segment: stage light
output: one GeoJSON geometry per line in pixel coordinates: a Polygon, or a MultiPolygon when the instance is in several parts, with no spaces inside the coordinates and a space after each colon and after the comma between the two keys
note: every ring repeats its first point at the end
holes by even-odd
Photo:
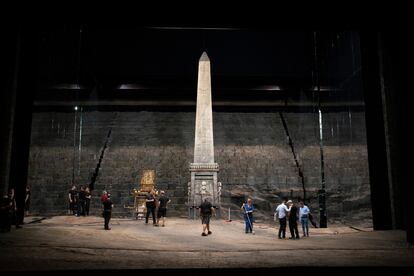
{"type": "Polygon", "coordinates": [[[122,84],[118,86],[118,89],[121,90],[142,90],[146,88],[145,86],[138,84],[122,84]]]}

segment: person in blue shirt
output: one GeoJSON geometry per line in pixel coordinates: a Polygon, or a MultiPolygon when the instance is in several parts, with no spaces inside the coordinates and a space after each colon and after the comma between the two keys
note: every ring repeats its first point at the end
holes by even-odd
{"type": "Polygon", "coordinates": [[[303,231],[303,236],[305,237],[309,237],[309,230],[308,221],[310,213],[310,211],[309,207],[305,205],[303,201],[302,202],[301,200],[300,205],[299,215],[303,231]]]}
{"type": "Polygon", "coordinates": [[[252,199],[250,198],[248,198],[247,203],[243,203],[243,204],[241,207],[241,208],[244,212],[245,228],[245,233],[254,233],[253,230],[253,221],[254,223],[253,215],[254,207],[252,203],[252,199]]]}

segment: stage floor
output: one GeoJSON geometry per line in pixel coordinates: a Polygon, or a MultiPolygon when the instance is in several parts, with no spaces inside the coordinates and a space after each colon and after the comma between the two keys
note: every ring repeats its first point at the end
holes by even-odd
{"type": "Polygon", "coordinates": [[[58,216],[30,223],[37,218],[27,217],[22,229],[12,228],[11,233],[0,233],[0,270],[31,270],[136,269],[241,268],[308,267],[339,266],[414,266],[414,247],[405,242],[405,231],[374,231],[368,228],[355,229],[348,226],[337,226],[324,229],[310,228],[310,236],[299,240],[277,239],[277,225],[255,224],[255,235],[244,233],[244,225],[242,221],[227,222],[223,220],[212,220],[211,225],[212,235],[201,237],[201,222],[182,218],[167,218],[166,227],[153,227],[151,223],[146,226],[142,220],[128,219],[111,219],[110,231],[103,230],[103,219],[98,217],[58,216]]]}

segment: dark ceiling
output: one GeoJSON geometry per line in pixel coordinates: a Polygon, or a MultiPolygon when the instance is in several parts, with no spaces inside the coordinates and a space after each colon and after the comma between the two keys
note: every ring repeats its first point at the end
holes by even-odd
{"type": "Polygon", "coordinates": [[[188,105],[192,107],[195,103],[197,78],[197,62],[203,51],[207,52],[211,60],[213,101],[215,105],[270,106],[314,104],[319,94],[322,104],[350,106],[363,106],[361,83],[358,32],[335,32],[283,31],[240,28],[143,27],[131,28],[99,28],[95,26],[56,26],[52,28],[39,29],[36,35],[37,43],[37,88],[35,102],[36,106],[59,105],[70,105],[76,102],[87,105],[188,105]]]}

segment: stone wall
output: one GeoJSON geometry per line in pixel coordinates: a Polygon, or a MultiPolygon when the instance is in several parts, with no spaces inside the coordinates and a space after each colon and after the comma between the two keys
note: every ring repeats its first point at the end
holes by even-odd
{"type": "MultiPolygon", "coordinates": [[[[138,186],[143,169],[156,169],[156,188],[165,190],[172,200],[169,215],[186,216],[187,184],[190,179],[188,167],[193,158],[195,119],[195,112],[104,112],[90,111],[82,113],[82,124],[80,136],[80,113],[68,112],[37,112],[33,114],[28,183],[32,188],[32,212],[46,215],[67,213],[67,193],[73,176],[77,185],[87,184],[97,165],[108,131],[112,129],[96,183],[91,211],[95,214],[100,214],[99,194],[105,189],[112,191],[115,206],[114,215],[129,215],[123,205],[132,203],[129,191],[138,186]]],[[[220,167],[219,179],[223,184],[222,198],[223,206],[222,216],[227,218],[227,209],[231,208],[233,218],[239,216],[238,208],[247,195],[253,197],[258,219],[269,220],[273,219],[273,210],[282,196],[297,198],[302,196],[303,189],[279,113],[237,113],[213,112],[215,158],[220,167]]],[[[332,221],[351,222],[370,222],[371,216],[367,150],[366,145],[364,113],[337,112],[324,114],[323,120],[324,148],[328,219],[332,221]]],[[[305,186],[314,215],[318,217],[317,191],[320,187],[320,156],[318,115],[313,113],[283,113],[305,178],[305,186]]]]}

